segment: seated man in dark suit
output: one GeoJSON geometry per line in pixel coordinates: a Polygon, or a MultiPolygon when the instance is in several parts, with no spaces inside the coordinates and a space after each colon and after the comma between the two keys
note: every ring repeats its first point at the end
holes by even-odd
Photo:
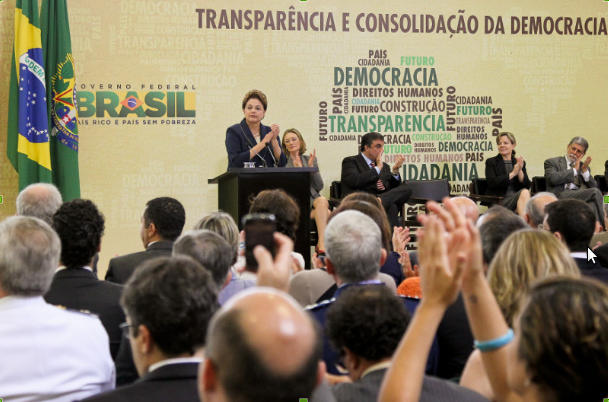
{"type": "Polygon", "coordinates": [[[124,320],[125,316],[120,306],[119,301],[122,290],[120,285],[99,280],[90,267],[96,254],[100,249],[101,240],[104,230],[104,218],[98,210],[94,203],[88,200],[76,199],[62,205],[53,216],[53,226],[61,241],[61,249],[60,268],[55,272],[50,288],[43,298],[50,304],[63,306],[75,310],[86,310],[98,315],[109,337],[111,357],[115,358],[121,338],[121,332],[119,326],[124,320]]]}
{"type": "MultiPolygon", "coordinates": [[[[341,383],[334,386],[332,390],[338,402],[356,401],[363,402],[376,402],[381,385],[386,372],[391,363],[391,359],[410,321],[410,315],[399,299],[394,296],[388,288],[381,286],[359,286],[346,289],[339,299],[330,307],[327,314],[326,329],[331,342],[341,354],[344,367],[349,371],[349,376],[353,382],[341,383]]],[[[450,400],[455,401],[486,401],[481,395],[446,380],[425,376],[420,401],[450,400]]]]}
{"type": "Polygon", "coordinates": [[[574,137],[567,146],[567,151],[566,155],[547,159],[544,163],[545,178],[547,183],[548,190],[556,194],[559,199],[566,198],[573,198],[581,200],[589,204],[596,216],[598,223],[605,229],[607,228],[605,214],[603,208],[603,198],[596,182],[590,171],[589,166],[591,161],[591,157],[583,158],[588,148],[588,143],[586,139],[582,137],[574,137]]]}
{"type": "Polygon", "coordinates": [[[139,252],[129,254],[111,259],[105,279],[109,281],[124,284],[128,279],[139,264],[151,258],[162,256],[169,256],[172,250],[173,242],[181,233],[185,222],[185,211],[181,203],[175,199],[168,197],[158,197],[147,202],[141,221],[141,227],[140,234],[142,242],[146,250],[139,252]]]}
{"type": "Polygon", "coordinates": [[[573,199],[563,199],[547,205],[545,210],[544,229],[549,230],[567,246],[571,252],[571,254],[581,271],[582,275],[590,276],[597,279],[606,284],[608,280],[608,271],[606,266],[601,266],[600,260],[588,261],[587,256],[587,251],[595,229],[595,216],[589,205],[582,201],[573,199]]]}
{"type": "Polygon", "coordinates": [[[127,316],[127,321],[123,327],[131,345],[134,361],[141,379],[133,384],[119,388],[111,392],[98,395],[86,400],[99,402],[132,401],[186,401],[198,402],[197,375],[209,321],[219,306],[217,302],[217,290],[210,273],[195,261],[188,257],[160,257],[147,261],[137,270],[126,284],[121,302],[127,316]]]}
{"type": "Polygon", "coordinates": [[[392,226],[399,226],[398,212],[413,192],[402,184],[399,171],[404,162],[404,157],[399,155],[391,168],[382,159],[384,140],[382,134],[375,132],[369,132],[362,137],[360,146],[361,154],[344,158],[342,162],[341,175],[341,187],[343,196],[356,191],[362,191],[374,194],[380,198],[392,226]]]}

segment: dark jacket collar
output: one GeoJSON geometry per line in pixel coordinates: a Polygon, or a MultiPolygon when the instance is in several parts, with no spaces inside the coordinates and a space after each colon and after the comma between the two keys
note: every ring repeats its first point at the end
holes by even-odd
{"type": "Polygon", "coordinates": [[[145,251],[152,250],[172,250],[173,245],[173,241],[165,240],[162,240],[149,244],[145,251]]]}
{"type": "Polygon", "coordinates": [[[152,381],[172,379],[178,379],[182,378],[185,379],[191,378],[196,379],[199,365],[199,363],[189,362],[185,363],[178,363],[166,365],[146,374],[137,381],[152,381]]]}
{"type": "Polygon", "coordinates": [[[94,273],[84,268],[67,268],[56,272],[55,275],[56,278],[88,278],[98,280],[98,279],[94,273]]]}

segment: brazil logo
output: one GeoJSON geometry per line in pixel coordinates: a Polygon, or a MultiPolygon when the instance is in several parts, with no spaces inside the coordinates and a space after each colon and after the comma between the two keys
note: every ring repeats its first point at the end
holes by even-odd
{"type": "Polygon", "coordinates": [[[74,67],[72,54],[68,53],[64,62],[58,64],[57,72],[51,77],[52,97],[53,104],[52,111],[53,128],[51,134],[56,135],[60,143],[78,152],[78,138],[77,115],[75,85],[74,67]]]}

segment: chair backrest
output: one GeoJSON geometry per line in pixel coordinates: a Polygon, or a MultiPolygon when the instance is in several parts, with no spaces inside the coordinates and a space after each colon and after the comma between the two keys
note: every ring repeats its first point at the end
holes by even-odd
{"type": "Polygon", "coordinates": [[[411,199],[416,200],[433,200],[439,202],[441,202],[443,198],[450,195],[450,185],[448,180],[444,179],[442,180],[409,180],[404,182],[412,192],[411,199]]]}
{"type": "Polygon", "coordinates": [[[330,188],[330,197],[334,199],[341,199],[342,197],[341,182],[339,181],[332,181],[330,188]]]}
{"type": "Polygon", "coordinates": [[[531,189],[531,193],[534,194],[540,192],[546,191],[547,187],[546,186],[546,181],[545,177],[541,176],[534,176],[532,179],[531,189]]]}
{"type": "Polygon", "coordinates": [[[473,190],[474,190],[474,194],[479,195],[485,195],[488,187],[488,182],[486,178],[476,178],[472,180],[473,190]]]}
{"type": "Polygon", "coordinates": [[[605,195],[608,191],[608,186],[607,179],[605,175],[595,175],[594,178],[596,181],[599,187],[600,191],[604,193],[605,195]]]}

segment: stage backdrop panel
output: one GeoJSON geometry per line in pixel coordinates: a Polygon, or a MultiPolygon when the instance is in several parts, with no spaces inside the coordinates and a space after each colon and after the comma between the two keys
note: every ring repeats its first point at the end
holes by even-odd
{"type": "MultiPolygon", "coordinates": [[[[267,93],[269,103],[264,123],[297,128],[304,134],[309,152],[316,149],[327,196],[330,183],[340,178],[341,159],[357,152],[361,135],[374,130],[386,135],[385,159],[391,164],[397,154],[407,157],[402,174],[405,180],[449,178],[453,194],[467,193],[467,185],[473,177],[484,176],[484,160],[496,154],[495,136],[501,131],[511,131],[518,140],[516,151],[526,159],[529,176],[542,175],[544,159],[563,154],[570,138],[579,134],[591,141],[592,173],[601,175],[607,155],[607,3],[600,1],[580,3],[543,0],[533,4],[521,0],[505,3],[464,0],[457,6],[419,1],[373,3],[361,0],[346,2],[280,0],[255,3],[244,1],[127,1],[82,2],[68,1],[78,95],[81,191],[82,197],[94,200],[107,219],[98,271],[103,275],[110,257],[142,249],[139,234],[140,218],[146,201],[157,196],[176,196],[187,210],[187,230],[203,216],[217,208],[217,186],[207,184],[207,179],[221,174],[228,167],[224,144],[226,128],[242,119],[241,102],[244,93],[254,87],[267,93]]],[[[15,0],[0,2],[0,92],[0,194],[4,195],[0,218],[13,214],[18,180],[6,157],[6,116],[15,0]]]]}

